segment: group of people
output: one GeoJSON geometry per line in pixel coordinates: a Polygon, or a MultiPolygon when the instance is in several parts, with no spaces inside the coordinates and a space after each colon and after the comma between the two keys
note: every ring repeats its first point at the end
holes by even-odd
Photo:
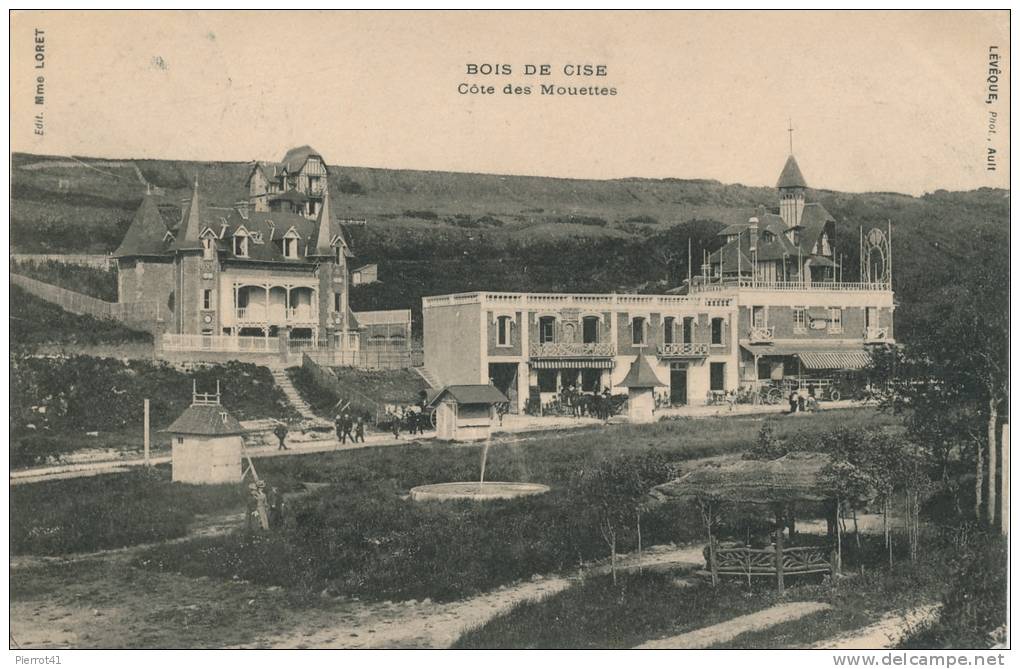
{"type": "Polygon", "coordinates": [[[266,531],[274,527],[278,527],[283,520],[284,508],[284,498],[282,492],[275,486],[269,487],[264,480],[259,479],[250,484],[248,490],[246,524],[249,531],[259,530],[266,531]]]}
{"type": "Polygon", "coordinates": [[[602,392],[585,392],[573,385],[562,387],[560,392],[559,401],[561,406],[567,408],[569,414],[577,418],[585,416],[595,417],[602,420],[608,420],[612,414],[611,392],[608,387],[603,388],[602,392]]]}
{"type": "Polygon", "coordinates": [[[430,416],[425,413],[424,406],[418,407],[409,407],[387,406],[386,411],[390,421],[391,429],[394,438],[398,440],[402,426],[410,435],[425,434],[426,428],[431,426],[430,416]]]}
{"type": "Polygon", "coordinates": [[[793,414],[798,412],[815,411],[819,408],[813,387],[809,388],[803,386],[796,390],[792,390],[788,398],[789,406],[789,414],[793,414]]]}
{"type": "Polygon", "coordinates": [[[348,412],[344,412],[335,416],[334,421],[334,425],[337,439],[340,444],[346,444],[349,440],[353,443],[365,443],[365,432],[366,420],[363,415],[353,416],[348,412]]]}

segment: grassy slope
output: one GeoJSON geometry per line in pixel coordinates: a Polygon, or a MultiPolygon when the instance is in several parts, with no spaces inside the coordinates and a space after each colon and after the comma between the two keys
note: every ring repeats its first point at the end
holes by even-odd
{"type": "MultiPolygon", "coordinates": [[[[672,280],[685,275],[686,240],[693,220],[712,220],[715,226],[746,220],[760,204],[776,206],[775,189],[721,184],[715,181],[631,179],[602,181],[343,167],[335,167],[330,182],[339,215],[368,218],[368,226],[353,229],[358,263],[379,262],[383,284],[352,290],[352,306],[357,309],[413,308],[418,313],[421,295],[476,289],[602,291],[621,290],[668,278],[666,265],[648,259],[669,246],[678,252],[672,280]],[[489,215],[502,223],[466,229],[458,216],[476,219],[489,215]],[[571,224],[570,216],[604,219],[606,226],[571,224]],[[344,194],[342,180],[359,183],[363,194],[344,194]],[[410,212],[433,212],[436,219],[428,220],[410,212]],[[647,217],[657,224],[626,222],[647,217]]],[[[913,310],[920,309],[931,290],[952,281],[956,267],[1008,249],[1008,192],[985,189],[966,193],[937,192],[920,198],[897,194],[809,191],[808,200],[822,202],[839,223],[836,250],[843,257],[846,280],[856,279],[858,224],[883,226],[890,219],[894,227],[895,286],[902,308],[897,315],[898,334],[908,336],[913,310]]],[[[144,191],[129,161],[88,160],[90,168],[66,159],[17,154],[13,155],[12,245],[22,251],[56,250],[106,252],[117,246],[144,191]]],[[[167,200],[180,201],[197,175],[208,203],[227,206],[244,195],[245,163],[134,161],[151,182],[168,189],[167,200]]],[[[694,245],[695,262],[714,233],[696,234],[694,245]]]]}
{"type": "Polygon", "coordinates": [[[15,285],[10,285],[10,337],[14,345],[29,349],[40,344],[92,345],[99,344],[149,343],[153,340],[151,334],[129,329],[119,322],[66,312],[58,306],[34,296],[15,285]]]}

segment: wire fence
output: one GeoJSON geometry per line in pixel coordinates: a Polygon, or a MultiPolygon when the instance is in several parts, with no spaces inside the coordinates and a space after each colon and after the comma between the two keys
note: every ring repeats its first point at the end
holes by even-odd
{"type": "Polygon", "coordinates": [[[159,301],[112,303],[21,275],[11,273],[10,277],[11,283],[39,298],[57,305],[66,311],[77,314],[91,316],[96,318],[116,320],[132,326],[150,331],[156,330],[166,314],[166,308],[161,309],[159,301]]]}

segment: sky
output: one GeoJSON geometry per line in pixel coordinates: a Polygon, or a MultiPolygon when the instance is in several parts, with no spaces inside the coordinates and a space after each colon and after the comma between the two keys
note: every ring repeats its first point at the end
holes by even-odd
{"type": "Polygon", "coordinates": [[[11,150],[75,156],[239,161],[278,160],[289,147],[309,143],[335,165],[586,178],[698,178],[773,187],[789,151],[791,122],[794,152],[810,187],[845,191],[892,191],[918,194],[942,188],[1008,187],[1008,68],[1000,77],[1000,99],[988,105],[989,47],[998,46],[1003,69],[1009,62],[1008,12],[335,12],[151,11],[119,12],[15,11],[11,29],[11,150]],[[540,95],[540,85],[615,88],[616,95],[540,95]],[[469,75],[468,64],[510,64],[511,75],[469,75]],[[564,65],[605,65],[606,76],[567,76],[564,65]],[[497,94],[459,94],[459,84],[494,86],[497,94]],[[524,64],[550,65],[550,76],[525,75],[524,64]],[[503,95],[506,84],[532,87],[532,95],[503,95]],[[44,76],[44,105],[34,105],[36,77],[44,76]],[[38,68],[36,30],[43,30],[43,68],[38,68]],[[997,171],[987,171],[987,148],[996,149],[997,171]],[[34,131],[41,110],[43,135],[34,131]],[[993,110],[996,133],[988,134],[993,110]]]}

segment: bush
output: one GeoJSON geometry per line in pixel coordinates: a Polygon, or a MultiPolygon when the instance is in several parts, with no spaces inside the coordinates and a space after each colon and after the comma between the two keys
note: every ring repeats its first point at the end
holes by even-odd
{"type": "Polygon", "coordinates": [[[649,215],[640,215],[627,218],[624,222],[627,223],[654,224],[658,224],[659,220],[654,217],[649,215]]]}
{"type": "Polygon", "coordinates": [[[607,225],[607,221],[603,218],[591,216],[570,215],[555,218],[555,222],[560,223],[577,224],[582,225],[603,227],[607,225]]]}
{"type": "Polygon", "coordinates": [[[954,571],[942,600],[942,608],[936,621],[912,633],[900,645],[904,648],[929,649],[936,648],[975,649],[986,648],[1007,640],[999,637],[1007,622],[1008,602],[1008,548],[1005,538],[994,535],[979,535],[967,544],[954,559],[954,571]]]}
{"type": "Polygon", "coordinates": [[[434,221],[440,218],[436,212],[429,210],[404,210],[403,215],[408,218],[418,218],[418,219],[434,221]]]}
{"type": "Polygon", "coordinates": [[[51,435],[37,434],[32,434],[18,440],[12,439],[10,446],[10,467],[13,468],[43,465],[50,461],[50,458],[57,459],[61,456],[73,450],[73,445],[66,440],[51,435]]]}

